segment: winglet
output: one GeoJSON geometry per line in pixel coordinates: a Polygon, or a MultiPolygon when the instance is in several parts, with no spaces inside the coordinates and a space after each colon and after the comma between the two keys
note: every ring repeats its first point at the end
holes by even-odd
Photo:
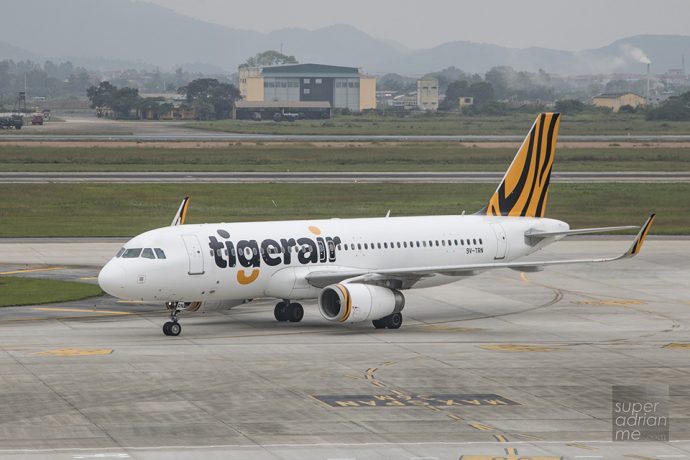
{"type": "Polygon", "coordinates": [[[171,223],[171,227],[172,226],[184,225],[189,205],[190,196],[188,196],[183,199],[179,208],[176,214],[171,223]]]}
{"type": "Polygon", "coordinates": [[[640,251],[647,235],[655,219],[656,214],[652,213],[648,218],[640,230],[628,251],[624,254],[622,258],[628,258],[636,256],[640,251]]]}

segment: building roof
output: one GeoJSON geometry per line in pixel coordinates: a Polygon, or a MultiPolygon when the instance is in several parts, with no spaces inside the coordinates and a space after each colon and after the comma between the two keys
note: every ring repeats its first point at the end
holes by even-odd
{"type": "Polygon", "coordinates": [[[235,105],[237,109],[278,109],[282,108],[295,109],[331,109],[331,104],[327,101],[238,101],[235,105]]]}
{"type": "Polygon", "coordinates": [[[359,69],[355,67],[349,67],[314,64],[305,64],[285,65],[265,67],[261,70],[264,76],[279,77],[306,77],[308,76],[317,77],[321,76],[326,77],[354,77],[359,76],[359,69]]]}
{"type": "Polygon", "coordinates": [[[594,98],[611,99],[616,99],[623,96],[630,94],[641,98],[645,98],[633,92],[623,92],[621,93],[603,93],[594,97],[594,98]]]}

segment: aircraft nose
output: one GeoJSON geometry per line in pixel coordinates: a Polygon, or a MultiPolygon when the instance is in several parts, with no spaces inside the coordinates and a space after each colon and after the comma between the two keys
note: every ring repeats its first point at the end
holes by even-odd
{"type": "Polygon", "coordinates": [[[115,297],[119,297],[126,286],[124,286],[126,274],[124,269],[115,261],[110,261],[103,267],[98,276],[98,284],[103,291],[115,297]]]}

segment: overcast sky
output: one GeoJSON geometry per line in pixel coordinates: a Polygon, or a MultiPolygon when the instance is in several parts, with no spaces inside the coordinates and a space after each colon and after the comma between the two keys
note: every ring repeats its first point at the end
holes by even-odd
{"type": "Polygon", "coordinates": [[[266,32],[287,27],[314,29],[339,23],[352,25],[378,38],[392,39],[412,48],[431,47],[447,41],[465,40],[517,47],[538,46],[571,50],[577,50],[604,46],[619,38],[639,34],[673,34],[690,35],[690,0],[408,0],[143,0],[168,7],[180,13],[207,21],[229,26],[266,32]]]}

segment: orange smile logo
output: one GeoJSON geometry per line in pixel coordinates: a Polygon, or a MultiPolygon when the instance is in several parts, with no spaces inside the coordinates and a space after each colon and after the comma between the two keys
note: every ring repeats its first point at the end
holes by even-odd
{"type": "Polygon", "coordinates": [[[260,269],[254,269],[249,276],[246,275],[244,270],[239,270],[237,273],[237,280],[239,284],[243,285],[247,285],[253,283],[258,277],[260,273],[260,269]]]}

